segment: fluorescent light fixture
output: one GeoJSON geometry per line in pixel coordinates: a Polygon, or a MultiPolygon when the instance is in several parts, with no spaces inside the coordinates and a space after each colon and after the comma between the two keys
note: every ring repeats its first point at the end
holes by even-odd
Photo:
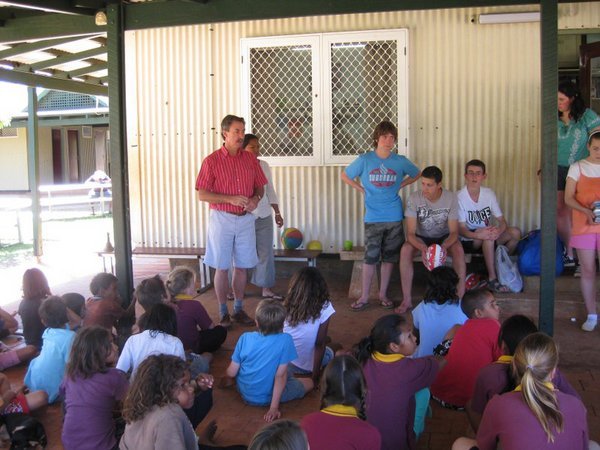
{"type": "Polygon", "coordinates": [[[514,13],[501,13],[481,14],[478,16],[478,20],[479,24],[506,24],[515,23],[540,22],[540,12],[516,12],[514,13]]]}

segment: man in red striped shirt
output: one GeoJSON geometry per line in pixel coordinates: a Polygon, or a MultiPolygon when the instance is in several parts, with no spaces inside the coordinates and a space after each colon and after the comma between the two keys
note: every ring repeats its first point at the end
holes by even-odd
{"type": "Polygon", "coordinates": [[[220,309],[220,324],[225,327],[230,326],[232,320],[244,325],[253,325],[255,321],[244,312],[242,302],[247,278],[246,269],[255,267],[258,261],[256,250],[255,216],[251,214],[264,194],[264,185],[268,182],[257,159],[252,153],[243,151],[241,147],[245,133],[245,122],[243,118],[228,114],[221,122],[221,130],[224,141],[223,146],[204,159],[196,181],[196,188],[199,200],[210,203],[210,215],[206,253],[204,262],[215,269],[215,290],[220,309]],[[230,317],[227,305],[227,294],[229,287],[228,272],[233,262],[234,267],[232,285],[234,296],[234,313],[230,317]]]}

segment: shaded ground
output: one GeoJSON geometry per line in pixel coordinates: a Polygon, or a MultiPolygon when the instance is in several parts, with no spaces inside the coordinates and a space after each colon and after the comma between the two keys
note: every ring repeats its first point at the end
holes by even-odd
{"type": "MultiPolygon", "coordinates": [[[[583,305],[578,289],[578,282],[569,275],[558,280],[557,287],[555,334],[561,350],[561,369],[580,393],[587,407],[590,433],[593,439],[600,440],[600,372],[600,330],[590,333],[580,332],[579,327],[585,316],[583,305]],[[577,322],[570,321],[573,316],[577,322]]],[[[62,223],[59,228],[71,237],[71,243],[47,243],[41,269],[57,282],[51,282],[53,291],[59,294],[74,290],[87,296],[87,287],[92,276],[102,268],[101,260],[93,252],[102,248],[107,238],[100,222],[81,224],[62,223]],[[83,231],[84,241],[75,241],[72,236],[83,231]]],[[[349,347],[366,335],[375,320],[390,311],[383,310],[372,300],[372,307],[358,314],[347,309],[350,302],[347,296],[352,264],[333,257],[319,258],[318,266],[323,272],[328,282],[336,313],[330,325],[330,334],[333,340],[349,347]]],[[[266,409],[244,405],[235,389],[218,389],[214,391],[215,404],[207,419],[217,419],[220,428],[216,436],[218,445],[247,443],[256,430],[264,425],[262,417],[266,409]]],[[[466,418],[463,413],[445,410],[432,404],[433,415],[427,422],[426,431],[419,441],[419,449],[448,449],[456,437],[469,433],[466,418]]],[[[528,279],[525,293],[498,295],[503,318],[518,312],[537,318],[538,305],[535,279],[528,279]]],[[[299,420],[306,414],[317,410],[319,405],[319,392],[312,392],[305,399],[282,405],[283,417],[299,420]]],[[[61,415],[59,406],[52,406],[39,413],[49,434],[51,450],[62,448],[60,440],[61,415]]],[[[231,331],[223,348],[216,353],[212,371],[217,379],[223,375],[238,337],[245,329],[236,325],[231,331]]],[[[135,282],[158,273],[165,276],[169,269],[167,260],[140,258],[134,260],[135,282]]],[[[297,263],[278,263],[276,291],[284,293],[291,274],[301,266],[297,263]]],[[[213,290],[209,290],[199,298],[215,320],[217,316],[217,305],[213,290]]],[[[260,290],[251,286],[247,289],[246,311],[253,312],[259,300],[260,290]]],[[[423,269],[417,266],[415,281],[415,300],[423,293],[423,269]]],[[[20,278],[24,266],[1,269],[4,284],[5,278],[20,278]]],[[[395,271],[390,292],[392,300],[400,301],[399,275],[395,271]]],[[[15,385],[20,385],[25,368],[11,368],[7,373],[15,385]]],[[[13,300],[19,295],[12,295],[13,300]]]]}

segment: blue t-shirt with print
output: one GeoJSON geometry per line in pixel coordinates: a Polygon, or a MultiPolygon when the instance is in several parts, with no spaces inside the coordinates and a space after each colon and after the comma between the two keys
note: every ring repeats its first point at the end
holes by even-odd
{"type": "Polygon", "coordinates": [[[361,155],[346,168],[345,173],[351,180],[360,176],[361,183],[365,190],[365,216],[364,220],[366,223],[393,222],[404,220],[402,200],[398,194],[402,180],[407,176],[414,177],[418,175],[419,169],[409,160],[404,156],[393,153],[386,159],[379,158],[373,150],[361,155]]]}
{"type": "Polygon", "coordinates": [[[243,333],[238,340],[231,360],[240,365],[236,379],[239,392],[247,403],[255,405],[268,405],[271,401],[275,376],[278,367],[283,364],[287,364],[297,358],[297,353],[291,336],[286,333],[264,335],[257,331],[243,333]]]}

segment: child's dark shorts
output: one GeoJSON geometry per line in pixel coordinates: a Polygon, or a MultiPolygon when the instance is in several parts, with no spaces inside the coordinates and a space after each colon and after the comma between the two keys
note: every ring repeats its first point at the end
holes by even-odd
{"type": "Polygon", "coordinates": [[[401,221],[396,222],[365,223],[365,251],[364,262],[367,264],[375,264],[381,261],[388,263],[398,263],[400,249],[404,241],[404,235],[403,226],[401,221]]]}

